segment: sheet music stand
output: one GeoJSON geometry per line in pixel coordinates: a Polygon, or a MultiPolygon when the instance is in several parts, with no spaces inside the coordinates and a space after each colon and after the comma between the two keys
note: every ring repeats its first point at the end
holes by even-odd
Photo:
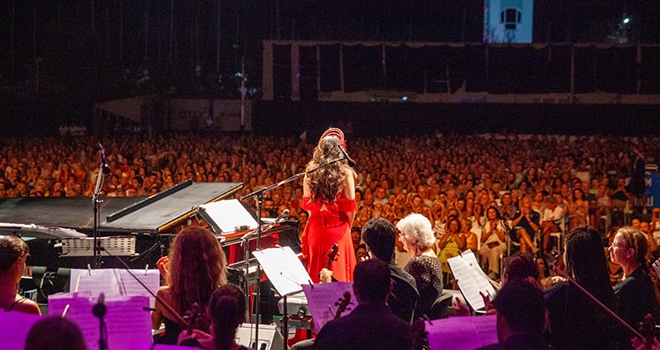
{"type": "Polygon", "coordinates": [[[284,298],[283,313],[283,325],[282,332],[285,338],[284,345],[284,349],[287,350],[288,323],[287,296],[293,294],[301,292],[303,283],[312,285],[311,279],[305,268],[300,260],[290,247],[281,247],[279,248],[271,248],[253,252],[253,254],[263,268],[271,283],[280,296],[284,298]]]}

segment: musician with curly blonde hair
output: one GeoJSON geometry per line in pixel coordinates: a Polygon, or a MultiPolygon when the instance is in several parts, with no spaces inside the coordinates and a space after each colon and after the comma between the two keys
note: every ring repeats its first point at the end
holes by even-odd
{"type": "MultiPolygon", "coordinates": [[[[339,255],[336,260],[331,263],[330,269],[337,280],[342,281],[353,281],[353,272],[356,262],[350,231],[356,210],[355,191],[355,180],[357,175],[349,166],[345,159],[307,174],[304,181],[304,190],[302,208],[308,211],[310,215],[302,238],[303,257],[307,262],[307,269],[314,282],[319,282],[319,272],[326,267],[328,259],[326,255],[334,243],[338,244],[339,255]]],[[[307,166],[307,171],[314,169],[336,159],[344,158],[342,150],[346,148],[343,132],[335,128],[330,128],[322,135],[314,152],[312,159],[307,166]]]]}

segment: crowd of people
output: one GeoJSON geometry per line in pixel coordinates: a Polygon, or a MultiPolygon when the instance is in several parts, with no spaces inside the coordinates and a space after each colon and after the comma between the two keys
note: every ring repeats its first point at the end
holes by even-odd
{"type": "MultiPolygon", "coordinates": [[[[352,224],[358,231],[372,217],[383,217],[395,224],[409,213],[418,213],[429,219],[436,235],[433,250],[439,258],[445,272],[449,272],[446,260],[467,248],[480,253],[486,273],[494,277],[499,273],[498,258],[511,241],[523,252],[549,251],[557,245],[550,234],[587,224],[604,230],[623,224],[624,214],[634,210],[642,214],[643,184],[639,185],[639,170],[644,171],[644,162],[654,163],[660,150],[660,143],[647,138],[583,137],[524,135],[480,135],[466,136],[437,134],[432,136],[348,139],[347,150],[354,160],[357,211],[352,224]]],[[[147,140],[132,137],[124,139],[101,139],[111,171],[101,189],[101,196],[147,196],[162,191],[188,179],[198,182],[241,182],[245,184],[242,194],[249,193],[287,178],[304,170],[313,153],[315,142],[301,139],[254,136],[197,137],[188,134],[147,140]]],[[[100,163],[96,139],[89,137],[61,137],[45,139],[4,139],[0,145],[0,199],[31,196],[93,196],[100,163]]],[[[264,215],[275,216],[288,208],[291,219],[299,219],[301,233],[310,214],[302,208],[303,181],[296,180],[271,191],[264,203],[264,215]]],[[[660,240],[660,211],[650,218],[641,216],[643,231],[660,240]]],[[[353,246],[359,247],[359,235],[353,246]]]]}

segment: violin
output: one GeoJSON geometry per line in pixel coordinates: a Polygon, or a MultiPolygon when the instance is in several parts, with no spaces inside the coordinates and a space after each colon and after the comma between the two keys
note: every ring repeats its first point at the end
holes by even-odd
{"type": "Polygon", "coordinates": [[[190,309],[186,311],[183,317],[188,323],[187,332],[188,336],[192,336],[194,328],[199,328],[199,321],[202,316],[201,307],[196,302],[191,305],[190,309]]]}
{"type": "Polygon", "coordinates": [[[331,266],[332,262],[337,261],[337,256],[341,255],[338,251],[338,244],[334,243],[331,247],[329,251],[326,255],[328,258],[326,266],[326,269],[331,270],[331,266]]]}
{"type": "Polygon", "coordinates": [[[344,291],[343,298],[338,299],[338,305],[339,303],[337,310],[333,313],[333,317],[336,319],[340,317],[341,317],[341,315],[347,308],[350,303],[351,299],[351,295],[350,292],[346,291],[345,293],[344,291]]]}

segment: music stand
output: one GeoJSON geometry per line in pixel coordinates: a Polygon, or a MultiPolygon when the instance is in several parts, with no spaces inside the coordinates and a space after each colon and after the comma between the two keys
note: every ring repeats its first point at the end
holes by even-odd
{"type": "Polygon", "coordinates": [[[263,268],[271,283],[278,293],[284,298],[283,313],[283,323],[284,349],[287,349],[288,327],[287,296],[302,291],[302,285],[307,284],[312,285],[311,279],[305,268],[300,260],[290,247],[280,247],[254,251],[253,254],[263,268]]]}

